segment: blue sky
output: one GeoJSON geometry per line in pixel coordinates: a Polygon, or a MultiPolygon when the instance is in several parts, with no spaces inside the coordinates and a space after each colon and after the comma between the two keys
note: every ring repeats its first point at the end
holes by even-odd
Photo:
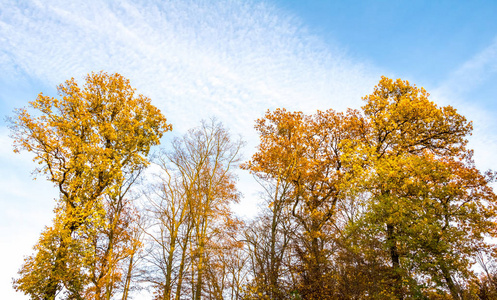
{"type": "Polygon", "coordinates": [[[299,16],[307,27],[331,44],[337,43],[347,48],[347,55],[358,60],[367,60],[392,72],[425,80],[429,80],[432,85],[439,84],[449,72],[454,71],[461,62],[487,47],[493,42],[497,25],[495,1],[472,1],[470,5],[465,1],[321,1],[283,0],[277,2],[277,5],[290,12],[299,16]]]}
{"type": "MultiPolygon", "coordinates": [[[[361,107],[361,97],[372,92],[381,75],[405,79],[427,89],[433,101],[441,105],[452,105],[474,122],[475,129],[471,141],[477,165],[483,169],[496,168],[497,138],[496,128],[497,98],[497,1],[302,1],[290,0],[268,1],[174,1],[39,1],[33,0],[19,1],[3,0],[0,4],[0,114],[8,117],[14,108],[24,106],[41,92],[50,95],[56,95],[55,86],[72,77],[80,81],[90,71],[118,72],[129,78],[138,91],[150,97],[172,123],[175,131],[164,142],[198,124],[200,120],[215,116],[236,134],[240,134],[249,142],[244,152],[248,159],[258,141],[252,124],[268,109],[279,107],[311,113],[315,110],[357,108],[361,107]]],[[[0,290],[6,299],[28,299],[12,291],[10,282],[44,226],[50,223],[56,190],[40,176],[35,182],[29,172],[35,167],[28,154],[13,155],[6,122],[0,120],[0,247],[1,251],[0,290]]],[[[249,176],[241,175],[241,184],[245,196],[241,209],[248,215],[255,212],[256,188],[249,176]]]]}

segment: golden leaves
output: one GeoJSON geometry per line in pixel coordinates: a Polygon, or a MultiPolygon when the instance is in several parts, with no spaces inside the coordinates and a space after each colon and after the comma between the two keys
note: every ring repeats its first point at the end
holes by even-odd
{"type": "Polygon", "coordinates": [[[136,95],[128,80],[118,74],[109,74],[102,72],[88,75],[84,87],[80,88],[74,79],[69,80],[57,87],[62,100],[40,94],[36,100],[29,103],[32,109],[39,111],[40,115],[32,116],[24,109],[17,110],[17,118],[12,125],[15,151],[26,150],[35,153],[35,160],[41,164],[39,171],[46,174],[50,180],[57,184],[65,196],[65,201],[89,201],[108,186],[122,181],[124,170],[131,170],[148,163],[145,157],[153,145],[157,145],[163,133],[172,129],[158,109],[150,103],[150,99],[142,95],[136,95]]]}
{"type": "MultiPolygon", "coordinates": [[[[244,167],[263,179],[288,182],[293,186],[290,204],[295,221],[301,225],[300,240],[295,242],[306,246],[306,255],[300,256],[304,266],[312,253],[319,253],[309,241],[325,241],[331,237],[321,229],[328,224],[340,225],[336,217],[340,209],[354,208],[358,211],[344,212],[348,219],[343,221],[349,233],[357,238],[351,244],[364,243],[360,252],[371,251],[371,257],[378,256],[378,249],[384,250],[382,259],[390,264],[394,272],[387,281],[393,283],[395,294],[400,295],[406,291],[403,287],[416,281],[403,269],[403,260],[418,267],[410,271],[434,278],[435,282],[448,281],[440,277],[441,268],[449,268],[462,276],[470,274],[468,257],[479,247],[484,247],[483,237],[493,234],[497,198],[489,185],[493,179],[493,175],[483,175],[473,166],[471,151],[466,148],[473,126],[451,106],[440,107],[430,100],[428,92],[405,81],[382,78],[372,94],[362,98],[365,102],[361,112],[353,110],[341,114],[330,110],[312,115],[278,109],[257,120],[256,127],[261,139],[258,151],[244,167]],[[445,260],[451,266],[444,266],[438,262],[445,260]],[[370,245],[380,245],[369,249],[370,245]]],[[[307,273],[320,267],[307,265],[307,273]]],[[[319,274],[306,275],[317,279],[319,274]]]]}
{"type": "Polygon", "coordinates": [[[373,129],[371,140],[377,147],[377,154],[382,155],[386,152],[403,152],[418,153],[423,150],[428,149],[442,155],[444,154],[453,155],[464,150],[467,143],[465,137],[471,133],[472,127],[471,122],[467,122],[466,118],[458,114],[454,108],[450,106],[440,108],[428,99],[429,94],[424,89],[409,85],[410,82],[399,80],[394,81],[383,76],[373,93],[363,98],[366,103],[362,108],[373,129]]]}
{"type": "MultiPolygon", "coordinates": [[[[110,257],[103,257],[92,249],[94,239],[107,241],[107,247],[118,247],[118,243],[109,237],[121,235],[114,226],[122,222],[127,208],[122,207],[117,215],[108,215],[111,206],[122,205],[124,196],[140,171],[148,164],[147,156],[152,146],[158,145],[163,133],[172,129],[160,111],[151,104],[151,99],[135,93],[128,80],[119,74],[100,72],[87,75],[85,85],[81,89],[73,78],[58,86],[59,98],[45,96],[40,93],[35,101],[29,102],[33,115],[26,109],[16,110],[16,117],[12,122],[12,136],[14,140],[14,151],[26,150],[34,154],[34,159],[40,166],[38,170],[57,186],[60,191],[53,230],[47,231],[61,242],[50,252],[43,251],[50,240],[42,236],[38,245],[38,251],[20,271],[21,278],[16,281],[15,287],[34,296],[31,290],[38,281],[32,278],[47,254],[56,265],[43,271],[49,284],[39,297],[53,298],[63,284],[70,294],[79,295],[88,283],[90,270],[97,264],[101,264],[100,270],[104,277],[113,272],[111,252],[110,257]],[[85,274],[71,275],[71,264],[85,274]],[[104,206],[104,199],[112,203],[104,206]],[[74,283],[71,278],[84,281],[74,283]],[[118,218],[110,223],[109,218],[118,218]]],[[[125,243],[132,243],[130,236],[125,243]]]]}

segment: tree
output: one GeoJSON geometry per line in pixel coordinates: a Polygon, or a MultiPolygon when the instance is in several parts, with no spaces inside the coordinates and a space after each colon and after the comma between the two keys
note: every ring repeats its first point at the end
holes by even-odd
{"type": "Polygon", "coordinates": [[[269,180],[265,181],[259,180],[260,185],[264,187],[264,199],[262,211],[258,217],[248,226],[245,232],[245,238],[249,254],[251,269],[251,275],[252,279],[246,288],[245,298],[252,299],[284,299],[291,292],[293,280],[290,279],[292,270],[288,261],[290,249],[290,236],[294,229],[292,227],[289,195],[291,190],[291,183],[279,180],[269,180]]]}
{"type": "Polygon", "coordinates": [[[41,94],[30,105],[35,115],[24,108],[16,110],[16,116],[12,121],[12,136],[14,140],[14,152],[26,150],[34,154],[34,159],[40,166],[36,171],[47,176],[48,180],[54,183],[60,192],[60,197],[57,201],[56,214],[53,226],[46,229],[35,249],[36,253],[27,259],[25,264],[19,272],[20,278],[14,281],[15,289],[28,294],[35,299],[53,299],[64,288],[71,298],[81,298],[88,282],[85,270],[88,257],[88,241],[83,238],[93,226],[98,226],[97,222],[103,218],[102,201],[105,196],[114,201],[125,196],[121,193],[126,180],[149,163],[146,158],[151,146],[159,144],[162,133],[172,129],[159,110],[150,103],[150,99],[142,95],[136,95],[128,80],[118,74],[109,74],[101,72],[88,75],[84,86],[81,89],[73,78],[58,87],[60,98],[49,97],[41,94]],[[46,265],[46,261],[51,261],[51,265],[46,265]]]}
{"type": "Polygon", "coordinates": [[[162,174],[157,185],[149,196],[149,210],[155,224],[149,229],[148,234],[153,242],[153,256],[151,263],[155,266],[152,270],[151,280],[156,288],[156,299],[169,299],[175,290],[175,299],[179,299],[185,292],[189,293],[192,299],[200,299],[205,295],[211,299],[220,299],[228,286],[224,283],[232,274],[228,274],[229,248],[235,253],[240,246],[233,234],[240,225],[232,214],[230,205],[238,201],[239,195],[235,184],[237,179],[232,171],[239,161],[240,151],[243,144],[241,140],[233,141],[228,132],[221,124],[212,119],[210,123],[203,122],[200,126],[189,131],[184,136],[173,141],[171,151],[163,151],[159,156],[158,162],[162,174]]]}
{"type": "Polygon", "coordinates": [[[145,231],[149,241],[149,252],[146,258],[149,266],[147,272],[147,280],[155,287],[155,299],[169,299],[173,298],[179,300],[182,294],[187,270],[190,264],[189,245],[192,234],[192,225],[189,221],[189,205],[185,187],[186,183],[171,164],[167,151],[161,151],[155,160],[155,164],[161,168],[154,183],[150,184],[145,194],[147,201],[145,207],[147,219],[149,223],[145,231]]]}
{"type": "Polygon", "coordinates": [[[490,235],[496,198],[488,184],[493,180],[491,174],[483,175],[475,168],[471,158],[472,152],[466,149],[467,142],[466,137],[472,131],[472,125],[451,106],[439,107],[429,100],[427,91],[400,80],[394,81],[383,76],[372,94],[363,98],[366,103],[363,107],[367,124],[371,128],[360,148],[367,161],[365,188],[370,195],[368,210],[365,214],[365,231],[373,233],[382,244],[391,268],[389,294],[395,299],[403,299],[405,295],[419,293],[424,278],[430,278],[422,285],[447,288],[454,299],[460,299],[461,293],[455,280],[458,275],[467,278],[470,274],[470,258],[484,245],[483,238],[490,235]]]}
{"type": "Polygon", "coordinates": [[[353,176],[354,168],[347,169],[342,163],[342,156],[345,145],[351,147],[356,144],[359,136],[364,135],[363,120],[357,111],[350,110],[345,114],[329,110],[325,112],[318,111],[315,115],[307,116],[300,112],[291,113],[283,109],[278,109],[273,112],[268,112],[264,118],[257,120],[256,128],[259,133],[261,141],[257,152],[247,166],[256,176],[292,184],[290,205],[294,220],[299,225],[299,230],[293,233],[294,248],[301,263],[298,271],[301,277],[300,294],[307,299],[320,299],[331,296],[332,290],[330,274],[331,266],[331,247],[333,243],[333,222],[336,216],[336,207],[339,200],[347,197],[347,182],[353,176]]]}

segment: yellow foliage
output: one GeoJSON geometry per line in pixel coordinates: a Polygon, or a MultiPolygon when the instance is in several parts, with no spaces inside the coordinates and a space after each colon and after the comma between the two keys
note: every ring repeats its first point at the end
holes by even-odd
{"type": "Polygon", "coordinates": [[[73,78],[58,86],[59,98],[45,96],[40,93],[35,101],[30,102],[31,109],[24,108],[16,110],[16,117],[12,121],[12,136],[14,140],[14,151],[26,150],[34,154],[34,159],[39,165],[37,172],[44,174],[61,192],[57,204],[54,226],[46,231],[35,248],[36,254],[28,259],[20,272],[20,278],[14,281],[15,288],[35,297],[51,299],[64,287],[71,295],[80,295],[89,281],[87,269],[99,254],[91,250],[91,239],[114,227],[107,219],[108,207],[104,206],[104,197],[114,204],[123,200],[130,179],[149,163],[146,158],[151,146],[158,145],[164,132],[171,130],[171,125],[166,123],[166,119],[147,97],[135,93],[128,80],[118,74],[100,72],[87,75],[85,84],[81,88],[73,78]],[[44,267],[45,261],[52,261],[53,265],[44,267]],[[35,273],[42,270],[43,278],[35,273]]]}

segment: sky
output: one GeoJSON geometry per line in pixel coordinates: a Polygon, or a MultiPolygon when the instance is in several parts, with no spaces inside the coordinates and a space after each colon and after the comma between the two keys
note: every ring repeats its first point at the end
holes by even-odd
{"type": "MultiPolygon", "coordinates": [[[[359,109],[362,104],[361,97],[371,93],[382,75],[392,78],[401,78],[426,89],[437,105],[451,105],[473,122],[474,131],[469,143],[475,152],[475,163],[482,170],[497,169],[497,42],[497,1],[307,1],[303,0],[229,1],[158,0],[154,1],[101,1],[1,0],[0,5],[0,197],[0,293],[5,299],[29,299],[25,295],[12,291],[11,283],[25,256],[30,254],[44,226],[50,225],[57,191],[42,175],[33,180],[32,171],[36,166],[28,153],[14,154],[5,117],[11,116],[14,108],[24,107],[40,93],[56,97],[56,86],[73,77],[81,84],[87,74],[94,71],[118,72],[129,79],[138,92],[149,97],[173,125],[173,132],[165,135],[162,147],[167,147],[172,138],[199,124],[200,120],[216,117],[236,136],[240,135],[248,142],[243,154],[247,160],[254,151],[258,140],[253,121],[263,116],[265,112],[279,107],[308,113],[331,108],[341,111],[349,107],[359,109]]],[[[248,174],[240,173],[240,184],[244,197],[236,212],[248,219],[257,212],[257,187],[248,174]]]]}

